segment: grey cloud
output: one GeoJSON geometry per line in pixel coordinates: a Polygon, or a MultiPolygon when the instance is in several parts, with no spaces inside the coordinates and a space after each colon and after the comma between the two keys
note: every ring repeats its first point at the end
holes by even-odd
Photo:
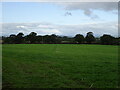
{"type": "Polygon", "coordinates": [[[77,1],[77,3],[76,2],[72,3],[60,3],[65,6],[63,7],[67,10],[80,10],[78,9],[84,10],[88,10],[93,9],[91,10],[95,9],[98,9],[107,11],[116,10],[118,9],[118,3],[116,2],[85,2],[81,3],[83,2],[78,3],[77,1]]]}
{"type": "Polygon", "coordinates": [[[74,35],[80,33],[78,34],[83,34],[85,36],[87,32],[91,31],[94,32],[95,37],[96,36],[100,36],[104,34],[110,34],[114,36],[118,36],[118,27],[117,22],[107,22],[105,23],[84,23],[77,25],[61,25],[51,24],[35,23],[4,23],[3,26],[2,35],[5,35],[3,36],[7,35],[7,36],[11,34],[16,34],[20,32],[22,32],[26,35],[33,31],[38,33],[38,35],[54,34],[59,35],[74,36],[74,35]]]}
{"type": "Polygon", "coordinates": [[[90,16],[91,16],[92,12],[92,10],[91,12],[88,8],[88,10],[85,10],[84,13],[85,15],[90,16]]]}
{"type": "Polygon", "coordinates": [[[93,10],[86,9],[88,10],[84,10],[84,14],[87,16],[91,17],[91,19],[94,19],[92,20],[99,18],[98,16],[93,14],[92,11],[93,10]]]}
{"type": "Polygon", "coordinates": [[[117,13],[118,7],[118,2],[71,2],[73,3],[67,2],[69,3],[59,3],[59,5],[62,5],[65,10],[70,10],[68,11],[77,10],[83,10],[85,15],[89,16],[90,17],[95,17],[95,15],[98,19],[98,16],[93,14],[93,10],[97,10],[110,11],[116,11],[117,13]]]}
{"type": "Polygon", "coordinates": [[[65,16],[72,16],[72,13],[71,12],[67,12],[66,11],[65,16]]]}

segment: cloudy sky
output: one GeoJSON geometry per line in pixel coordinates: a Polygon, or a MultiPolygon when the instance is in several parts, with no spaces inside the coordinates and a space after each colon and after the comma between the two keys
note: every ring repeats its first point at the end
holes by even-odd
{"type": "Polygon", "coordinates": [[[1,22],[3,26],[2,27],[2,35],[7,36],[11,34],[16,34],[20,32],[23,32],[25,35],[28,34],[33,31],[38,33],[38,35],[55,34],[60,35],[73,36],[76,34],[81,34],[86,35],[86,33],[90,31],[94,33],[95,36],[100,36],[104,34],[110,34],[114,36],[118,36],[118,3],[116,2],[76,2],[58,3],[32,2],[3,2],[2,5],[2,17],[2,22],[1,22]]]}

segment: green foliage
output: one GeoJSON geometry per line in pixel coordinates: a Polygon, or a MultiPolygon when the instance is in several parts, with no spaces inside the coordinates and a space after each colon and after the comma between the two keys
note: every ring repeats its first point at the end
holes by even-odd
{"type": "Polygon", "coordinates": [[[62,44],[16,44],[18,45],[10,44],[6,44],[2,45],[2,47],[3,51],[2,52],[2,61],[3,65],[2,69],[3,73],[3,79],[2,84],[3,82],[3,88],[55,88],[105,88],[114,88],[118,87],[118,46],[104,45],[86,45],[62,44]]]}
{"type": "Polygon", "coordinates": [[[110,45],[115,44],[119,44],[118,41],[118,39],[113,37],[113,36],[105,34],[104,35],[100,37],[102,45],[103,44],[107,44],[109,45],[112,44],[110,45]]]}
{"type": "Polygon", "coordinates": [[[91,43],[95,41],[95,37],[94,37],[92,32],[88,32],[85,38],[87,43],[91,43]]]}
{"type": "Polygon", "coordinates": [[[83,35],[79,34],[77,34],[74,38],[76,42],[81,43],[85,42],[83,41],[85,40],[83,35]]]}
{"type": "Polygon", "coordinates": [[[31,43],[35,43],[36,39],[36,37],[37,33],[33,32],[30,33],[30,34],[26,36],[26,41],[29,41],[31,43]]]}
{"type": "Polygon", "coordinates": [[[25,34],[21,33],[18,33],[16,37],[15,38],[15,42],[18,44],[23,43],[23,35],[25,34]]]}
{"type": "Polygon", "coordinates": [[[37,37],[37,33],[33,32],[32,32],[28,35],[24,36],[24,34],[22,33],[20,33],[16,35],[12,34],[8,37],[3,37],[2,39],[2,43],[5,44],[24,44],[22,43],[30,44],[61,44],[59,43],[64,44],[62,43],[67,44],[75,44],[80,43],[85,44],[83,43],[94,44],[108,44],[115,45],[119,45],[120,39],[118,38],[116,38],[110,35],[104,35],[100,38],[96,37],[96,38],[94,37],[93,32],[88,32],[85,38],[84,37],[82,34],[78,34],[74,36],[76,37],[61,36],[55,35],[56,34],[48,35],[40,36],[39,34],[37,37]]]}

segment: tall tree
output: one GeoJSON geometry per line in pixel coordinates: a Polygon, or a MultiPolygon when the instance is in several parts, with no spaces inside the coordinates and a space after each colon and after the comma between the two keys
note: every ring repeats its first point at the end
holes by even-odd
{"type": "Polygon", "coordinates": [[[84,36],[80,34],[77,34],[74,38],[77,43],[83,43],[84,41],[84,36]]]}
{"type": "Polygon", "coordinates": [[[18,44],[23,43],[24,40],[23,39],[24,34],[22,33],[18,33],[16,37],[16,43],[18,44]]]}
{"type": "Polygon", "coordinates": [[[94,38],[93,32],[88,32],[85,38],[87,43],[91,44],[91,43],[95,41],[95,36],[94,38]]]}
{"type": "Polygon", "coordinates": [[[30,42],[31,43],[35,43],[36,41],[36,37],[37,33],[33,32],[30,33],[30,34],[26,36],[26,40],[30,42]]]}
{"type": "Polygon", "coordinates": [[[51,39],[51,43],[55,43],[53,44],[57,43],[57,36],[54,34],[53,33],[50,37],[51,39]]]}
{"type": "Polygon", "coordinates": [[[107,45],[112,44],[113,44],[115,39],[114,37],[110,35],[104,34],[104,35],[100,37],[101,43],[104,44],[109,44],[107,45]]]}
{"type": "Polygon", "coordinates": [[[16,35],[15,34],[11,34],[10,36],[5,39],[9,41],[7,42],[13,44],[16,43],[16,35]]]}
{"type": "Polygon", "coordinates": [[[12,34],[8,37],[3,37],[2,39],[4,44],[12,44],[16,43],[16,35],[14,34],[12,34]]]}

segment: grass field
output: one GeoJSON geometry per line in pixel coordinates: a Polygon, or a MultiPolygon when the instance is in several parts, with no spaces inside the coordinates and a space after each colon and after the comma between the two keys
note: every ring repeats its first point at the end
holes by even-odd
{"type": "Polygon", "coordinates": [[[7,44],[2,46],[3,52],[2,50],[3,73],[3,88],[55,88],[117,88],[118,86],[118,46],[102,45],[83,45],[63,44],[34,44],[20,44],[14,45],[16,44],[11,44],[7,45],[7,44]]]}

